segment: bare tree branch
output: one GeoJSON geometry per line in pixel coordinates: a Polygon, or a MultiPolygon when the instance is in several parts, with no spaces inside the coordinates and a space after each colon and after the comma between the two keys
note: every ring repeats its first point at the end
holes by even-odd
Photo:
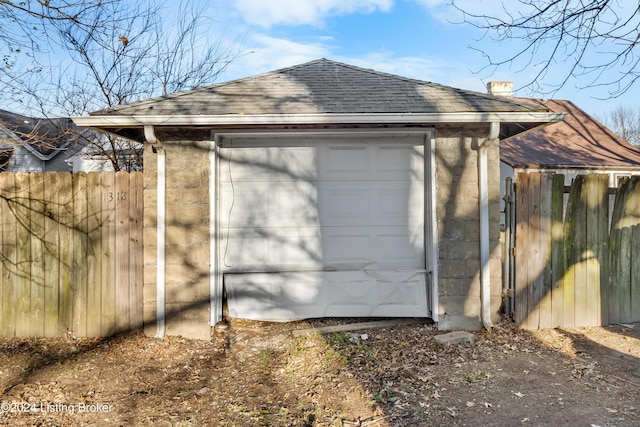
{"type": "Polygon", "coordinates": [[[483,51],[489,62],[481,70],[495,72],[498,68],[515,65],[538,68],[533,78],[524,86],[549,95],[567,84],[570,79],[575,77],[587,79],[583,87],[606,87],[610,98],[620,96],[632,87],[640,77],[640,4],[615,0],[522,0],[503,2],[502,9],[492,13],[476,13],[453,1],[453,6],[463,13],[463,21],[485,31],[485,36],[498,43],[514,41],[523,43],[502,57],[493,56],[483,51]]]}
{"type": "Polygon", "coordinates": [[[605,124],[617,134],[628,142],[633,145],[640,146],[640,109],[631,107],[620,106],[613,110],[609,114],[604,120],[605,124]]]}
{"type": "MultiPolygon", "coordinates": [[[[27,2],[22,6],[0,0],[0,29],[4,18],[10,13],[11,19],[24,23],[39,19],[39,29],[46,38],[46,52],[40,44],[33,53],[40,61],[37,72],[25,73],[12,79],[7,78],[4,83],[19,95],[25,105],[35,106],[35,112],[44,117],[82,115],[100,109],[213,83],[219,75],[238,55],[221,36],[213,37],[210,30],[213,26],[202,10],[196,9],[190,1],[181,2],[177,13],[167,14],[161,5],[151,0],[128,2],[116,0],[95,0],[87,2],[87,8],[81,8],[82,2],[27,2]],[[72,60],[56,60],[58,56],[72,60]]],[[[108,158],[115,170],[140,170],[142,163],[142,149],[137,143],[108,135],[97,136],[82,133],[78,138],[91,145],[90,154],[108,158]]]]}

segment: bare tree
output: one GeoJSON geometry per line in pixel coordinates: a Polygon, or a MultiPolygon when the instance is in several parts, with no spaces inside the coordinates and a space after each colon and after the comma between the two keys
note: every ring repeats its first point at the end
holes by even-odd
{"type": "Polygon", "coordinates": [[[517,0],[501,2],[501,7],[488,12],[485,5],[482,12],[477,12],[460,0],[453,0],[453,5],[464,14],[463,21],[486,31],[485,36],[501,44],[517,43],[513,50],[501,48],[501,52],[510,52],[499,58],[484,52],[489,62],[485,68],[492,71],[501,66],[518,66],[537,70],[535,76],[527,85],[531,89],[548,94],[562,87],[573,77],[586,78],[584,87],[600,86],[606,88],[610,97],[617,97],[631,88],[640,79],[640,3],[631,1],[611,0],[517,0]]]}
{"type": "Polygon", "coordinates": [[[634,145],[640,146],[640,109],[636,108],[620,106],[611,111],[604,121],[606,125],[621,137],[631,144],[634,145]]]}
{"type": "Polygon", "coordinates": [[[2,61],[0,65],[0,90],[5,96],[7,92],[19,93],[16,83],[32,73],[39,73],[42,69],[42,65],[38,63],[38,54],[47,51],[47,45],[46,28],[50,25],[67,23],[76,26],[79,30],[89,32],[94,30],[90,18],[110,4],[118,2],[120,0],[66,0],[62,1],[38,0],[26,0],[18,1],[0,0],[0,48],[2,52],[2,61]]]}
{"type": "MultiPolygon", "coordinates": [[[[48,42],[46,49],[40,45],[34,54],[40,67],[37,73],[26,73],[12,82],[12,87],[19,91],[23,103],[31,107],[30,112],[47,117],[81,115],[100,109],[112,107],[149,97],[159,96],[212,83],[238,54],[222,36],[213,36],[208,29],[212,27],[203,13],[187,0],[170,13],[153,1],[143,2],[105,1],[96,0],[96,7],[83,12],[81,24],[72,19],[47,20],[40,27],[48,42]],[[66,58],[56,61],[57,56],[66,58]]],[[[78,136],[91,146],[91,155],[108,159],[115,170],[136,170],[142,167],[142,147],[135,142],[110,135],[97,136],[90,132],[83,132],[78,136]]]]}

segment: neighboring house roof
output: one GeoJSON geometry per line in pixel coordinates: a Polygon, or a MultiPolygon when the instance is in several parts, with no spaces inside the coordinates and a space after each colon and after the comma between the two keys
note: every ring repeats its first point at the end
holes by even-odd
{"type": "Polygon", "coordinates": [[[502,98],[483,93],[468,91],[362,68],[325,59],[321,59],[255,76],[115,107],[94,112],[90,115],[208,115],[241,114],[251,115],[262,114],[292,114],[417,113],[476,112],[516,112],[547,111],[539,106],[512,99],[502,98]]]}
{"type": "Polygon", "coordinates": [[[33,118],[10,112],[4,110],[0,110],[0,125],[3,129],[4,137],[3,147],[7,148],[11,148],[17,144],[26,149],[39,159],[44,161],[52,159],[59,153],[63,151],[72,152],[78,151],[82,146],[77,143],[77,138],[70,136],[68,130],[76,127],[70,118],[63,118],[43,119],[33,118]],[[11,141],[5,141],[8,137],[11,141]]]}
{"type": "Polygon", "coordinates": [[[640,147],[633,146],[571,102],[564,100],[551,100],[521,99],[524,101],[537,104],[552,111],[567,113],[563,121],[511,137],[500,142],[500,161],[516,168],[640,168],[640,147]]]}

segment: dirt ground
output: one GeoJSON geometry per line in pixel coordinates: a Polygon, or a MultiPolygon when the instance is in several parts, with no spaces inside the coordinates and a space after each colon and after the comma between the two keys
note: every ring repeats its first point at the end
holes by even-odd
{"type": "Polygon", "coordinates": [[[211,341],[194,341],[173,337],[159,340],[134,333],[106,339],[20,339],[0,340],[0,423],[6,425],[72,426],[81,425],[343,426],[549,426],[640,426],[640,324],[602,328],[544,330],[533,333],[520,330],[505,322],[490,331],[476,331],[474,345],[443,346],[433,338],[442,332],[423,322],[348,332],[294,336],[293,330],[359,321],[355,319],[329,319],[281,324],[231,320],[228,330],[216,332],[211,341]]]}

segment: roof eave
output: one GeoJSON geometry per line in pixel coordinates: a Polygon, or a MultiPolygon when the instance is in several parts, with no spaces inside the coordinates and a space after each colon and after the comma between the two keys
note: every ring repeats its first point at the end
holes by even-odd
{"type": "Polygon", "coordinates": [[[551,123],[561,121],[565,114],[552,112],[461,112],[457,113],[381,113],[359,114],[273,114],[251,115],[132,115],[125,116],[111,115],[71,117],[75,124],[79,126],[96,128],[129,127],[138,127],[146,125],[175,127],[182,126],[257,125],[329,124],[409,124],[428,123],[432,124],[443,123],[488,123],[492,122],[509,123],[551,123]]]}

